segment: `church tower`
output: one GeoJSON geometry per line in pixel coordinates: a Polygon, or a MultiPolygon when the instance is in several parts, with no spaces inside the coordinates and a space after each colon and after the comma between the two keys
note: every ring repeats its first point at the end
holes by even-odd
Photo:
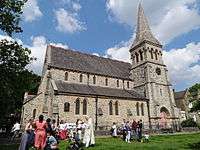
{"type": "Polygon", "coordinates": [[[168,125],[174,124],[176,119],[178,121],[179,111],[176,107],[172,91],[170,87],[171,85],[167,74],[167,68],[163,61],[162,56],[163,52],[162,51],[162,46],[159,41],[155,38],[150,29],[148,22],[141,4],[139,4],[138,11],[137,22],[136,37],[129,51],[130,51],[132,62],[131,77],[134,82],[134,89],[144,95],[149,99],[149,114],[150,120],[152,124],[157,124],[161,118],[163,112],[165,118],[168,125]]]}

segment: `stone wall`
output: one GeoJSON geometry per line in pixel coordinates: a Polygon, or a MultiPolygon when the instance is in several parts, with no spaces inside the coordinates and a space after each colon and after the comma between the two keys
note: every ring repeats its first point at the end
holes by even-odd
{"type": "MultiPolygon", "coordinates": [[[[131,100],[116,99],[104,98],[98,98],[98,102],[97,107],[101,109],[103,113],[102,115],[98,115],[98,127],[101,128],[106,128],[111,126],[113,122],[116,122],[119,127],[124,119],[132,121],[134,119],[138,121],[138,120],[142,119],[145,124],[146,127],[148,127],[148,114],[146,102],[131,100]],[[109,103],[112,99],[113,109],[113,115],[109,115],[109,103]],[[114,105],[116,101],[118,101],[118,105],[119,115],[115,115],[115,105],[114,105]],[[137,117],[136,109],[136,105],[137,101],[139,103],[139,107],[140,115],[138,116],[137,117]],[[144,106],[144,116],[141,115],[141,106],[142,102],[144,106]],[[133,115],[129,115],[127,111],[130,110],[132,114],[133,115]]],[[[58,104],[59,110],[59,119],[62,120],[69,122],[76,122],[77,119],[80,119],[85,120],[85,115],[83,115],[83,99],[87,98],[87,115],[92,117],[95,123],[96,105],[96,101],[94,97],[71,96],[63,95],[56,95],[56,100],[58,104]],[[81,101],[80,106],[80,114],[78,115],[75,114],[75,102],[78,97],[81,101]],[[69,101],[70,105],[70,111],[68,112],[64,112],[64,103],[69,101]]]]}
{"type": "Polygon", "coordinates": [[[133,82],[130,80],[119,79],[117,78],[103,76],[97,75],[95,75],[96,79],[96,83],[94,84],[93,85],[93,80],[94,74],[89,74],[89,77],[88,74],[84,73],[69,71],[59,70],[61,69],[56,69],[52,68],[50,71],[51,73],[52,79],[57,80],[62,80],[67,82],[69,83],[84,84],[88,84],[94,86],[108,87],[113,88],[118,88],[122,89],[123,88],[128,89],[133,89],[133,82]],[[65,75],[66,71],[68,73],[68,80],[66,81],[65,79],[65,75]],[[80,82],[80,77],[81,73],[83,78],[82,82],[80,82]],[[108,85],[106,85],[106,81],[105,83],[106,78],[108,81],[108,85]],[[117,79],[119,82],[119,88],[117,85],[117,79]],[[127,86],[127,82],[129,82],[129,88],[127,86]],[[124,85],[123,83],[124,81],[124,85]]]}

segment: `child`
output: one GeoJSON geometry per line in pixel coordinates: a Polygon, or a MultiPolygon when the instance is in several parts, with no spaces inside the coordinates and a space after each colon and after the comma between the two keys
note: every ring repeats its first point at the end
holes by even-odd
{"type": "Polygon", "coordinates": [[[149,136],[148,132],[145,132],[144,136],[144,140],[142,141],[146,142],[149,142],[149,136]]]}
{"type": "Polygon", "coordinates": [[[46,150],[58,150],[58,146],[57,141],[52,134],[52,131],[47,131],[47,142],[46,140],[47,143],[45,149],[46,150]]]}

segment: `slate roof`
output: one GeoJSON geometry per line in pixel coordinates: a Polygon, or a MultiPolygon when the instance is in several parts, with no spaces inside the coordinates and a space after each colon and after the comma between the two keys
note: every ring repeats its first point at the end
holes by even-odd
{"type": "Polygon", "coordinates": [[[57,87],[57,92],[59,93],[63,93],[80,94],[86,95],[101,96],[111,97],[120,98],[133,99],[148,100],[145,97],[132,90],[118,89],[110,88],[106,87],[94,86],[82,84],[78,84],[68,83],[60,80],[56,80],[55,83],[57,87]]]}
{"type": "Polygon", "coordinates": [[[149,26],[148,21],[144,13],[144,10],[140,2],[138,9],[137,22],[137,24],[136,37],[131,47],[131,49],[138,45],[144,41],[149,41],[157,45],[161,46],[160,42],[157,40],[151,31],[151,30],[149,26]]]}
{"type": "Polygon", "coordinates": [[[129,63],[124,62],[96,56],[79,52],[68,49],[64,49],[59,47],[57,47],[50,45],[51,52],[50,59],[50,64],[48,65],[59,68],[72,70],[84,72],[93,74],[97,74],[107,76],[125,79],[130,79],[129,77],[131,68],[131,64],[129,63]]]}
{"type": "Polygon", "coordinates": [[[175,100],[178,99],[183,99],[186,93],[186,90],[182,91],[176,92],[174,92],[174,96],[175,100]]]}

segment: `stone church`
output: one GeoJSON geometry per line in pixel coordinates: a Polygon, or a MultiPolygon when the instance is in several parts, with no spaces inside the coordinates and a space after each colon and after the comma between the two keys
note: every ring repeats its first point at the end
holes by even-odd
{"type": "Polygon", "coordinates": [[[124,119],[132,121],[133,119],[138,120],[142,120],[146,128],[151,127],[158,124],[162,118],[161,113],[165,114],[164,118],[168,126],[175,124],[179,121],[179,109],[176,107],[173,94],[169,80],[166,66],[163,62],[162,55],[162,46],[159,41],[155,38],[150,29],[147,19],[144,14],[144,11],[140,3],[138,9],[138,15],[137,22],[136,37],[130,49],[131,63],[124,62],[96,56],[54,46],[50,45],[47,46],[41,81],[37,95],[31,95],[25,94],[21,120],[24,125],[29,118],[37,118],[42,113],[46,118],[49,117],[59,122],[61,120],[72,123],[76,122],[77,119],[83,119],[84,121],[86,115],[92,117],[94,121],[96,129],[105,129],[111,126],[114,121],[120,126],[124,119]]]}

